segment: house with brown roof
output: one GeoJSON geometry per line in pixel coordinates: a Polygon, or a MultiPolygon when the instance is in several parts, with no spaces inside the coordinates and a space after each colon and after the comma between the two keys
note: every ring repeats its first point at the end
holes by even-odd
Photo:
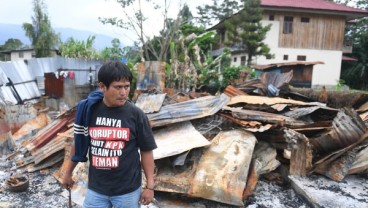
{"type": "MultiPolygon", "coordinates": [[[[324,85],[331,86],[336,85],[340,78],[341,64],[342,60],[346,57],[342,54],[348,54],[352,52],[352,41],[345,39],[345,28],[348,22],[352,20],[368,16],[368,10],[363,10],[346,6],[323,0],[261,0],[261,7],[263,10],[263,15],[262,24],[266,25],[271,24],[271,28],[266,37],[264,42],[269,46],[274,57],[273,58],[262,56],[254,57],[253,64],[258,65],[267,65],[277,63],[302,61],[309,62],[323,62],[324,64],[315,65],[306,76],[311,77],[311,86],[314,87],[324,85]]],[[[226,29],[222,21],[210,29],[216,29],[221,36],[219,43],[213,52],[214,56],[221,54],[225,46],[224,43],[226,39],[226,29]]],[[[245,65],[247,56],[243,51],[232,50],[232,66],[245,65]]]]}

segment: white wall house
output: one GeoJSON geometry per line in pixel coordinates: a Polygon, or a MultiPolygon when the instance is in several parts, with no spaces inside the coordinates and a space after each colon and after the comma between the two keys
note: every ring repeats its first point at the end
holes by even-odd
{"type": "MultiPolygon", "coordinates": [[[[3,51],[1,53],[5,54],[5,61],[12,61],[25,60],[33,58],[35,58],[35,51],[32,49],[17,49],[19,50],[3,51]]],[[[51,56],[49,57],[56,57],[58,56],[57,51],[58,50],[51,50],[51,56]]]]}
{"type": "MultiPolygon", "coordinates": [[[[368,16],[368,11],[349,7],[322,0],[299,0],[291,1],[269,0],[261,0],[261,6],[263,10],[263,17],[262,24],[266,25],[271,24],[271,28],[264,42],[269,46],[274,57],[269,59],[264,56],[254,57],[252,61],[253,65],[264,65],[278,63],[302,61],[309,62],[315,62],[319,61],[325,63],[314,65],[311,83],[312,87],[323,85],[329,86],[336,85],[340,78],[341,65],[343,54],[352,52],[351,42],[345,40],[344,35],[346,22],[350,20],[363,17],[368,16]]],[[[247,54],[241,51],[234,50],[232,54],[232,65],[237,66],[242,65],[246,65],[247,54]]],[[[221,35],[225,36],[219,39],[226,40],[226,29],[222,21],[210,29],[217,29],[221,35]]],[[[225,45],[221,41],[214,52],[215,55],[220,53],[225,45]]]]}

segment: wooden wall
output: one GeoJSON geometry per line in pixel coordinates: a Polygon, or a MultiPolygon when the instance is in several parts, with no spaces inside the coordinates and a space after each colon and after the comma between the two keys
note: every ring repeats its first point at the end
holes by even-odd
{"type": "Polygon", "coordinates": [[[343,16],[317,14],[297,13],[287,12],[277,11],[279,12],[264,11],[263,18],[265,20],[269,20],[269,15],[274,15],[274,21],[280,21],[279,42],[279,47],[284,48],[303,48],[312,49],[335,50],[342,50],[344,38],[345,20],[343,16]],[[293,32],[288,34],[283,34],[284,16],[293,16],[293,32]],[[309,17],[309,23],[301,22],[301,17],[309,17]]]}

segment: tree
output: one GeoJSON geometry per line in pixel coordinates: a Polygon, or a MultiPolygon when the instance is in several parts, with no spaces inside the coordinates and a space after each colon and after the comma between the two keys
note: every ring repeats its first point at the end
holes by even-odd
{"type": "MultiPolygon", "coordinates": [[[[360,89],[367,90],[368,86],[366,80],[368,80],[368,18],[366,17],[364,18],[356,19],[354,24],[348,25],[346,28],[345,39],[352,40],[353,44],[353,51],[351,55],[359,61],[353,62],[349,62],[345,63],[343,62],[342,66],[341,79],[345,81],[349,86],[356,89],[360,89]]],[[[353,7],[354,6],[361,9],[368,9],[368,2],[365,0],[364,1],[360,0],[351,1],[341,0],[337,0],[334,2],[345,4],[345,5],[353,3],[353,7]]]]}
{"type": "Polygon", "coordinates": [[[252,57],[260,55],[272,56],[270,53],[270,49],[266,43],[262,42],[265,40],[267,32],[270,30],[271,25],[264,26],[261,24],[262,16],[262,10],[260,7],[260,0],[246,0],[244,4],[244,8],[239,13],[235,15],[229,20],[225,21],[226,32],[228,39],[226,45],[230,46],[238,50],[246,52],[248,56],[247,65],[250,66],[252,61],[252,57]]]}
{"type": "Polygon", "coordinates": [[[167,56],[168,48],[169,50],[170,43],[175,33],[178,29],[182,19],[178,16],[173,22],[172,26],[169,29],[168,24],[172,21],[169,21],[168,14],[169,4],[167,0],[164,1],[163,8],[154,1],[148,0],[116,0],[121,6],[123,8],[122,13],[125,17],[121,18],[116,17],[110,18],[99,17],[100,21],[105,24],[111,24],[126,30],[131,30],[135,32],[141,45],[142,49],[141,57],[141,61],[149,60],[153,57],[156,61],[164,61],[167,56]],[[152,37],[156,40],[152,43],[150,38],[145,27],[145,22],[148,18],[144,14],[142,4],[144,2],[153,4],[151,8],[153,8],[157,10],[162,9],[162,13],[164,18],[162,31],[165,31],[165,33],[161,33],[161,36],[157,37],[152,37]],[[152,44],[157,41],[160,47],[156,47],[152,44]],[[129,11],[134,11],[133,15],[130,14],[129,11]]]}
{"type": "Polygon", "coordinates": [[[138,42],[137,44],[135,41],[134,46],[127,46],[123,47],[122,51],[123,55],[128,61],[128,63],[131,63],[133,65],[139,62],[140,58],[140,50],[138,46],[138,42]]]}
{"type": "Polygon", "coordinates": [[[192,22],[194,17],[193,16],[193,15],[190,10],[187,4],[184,4],[183,8],[181,9],[180,13],[182,17],[182,22],[185,24],[193,24],[193,22],[192,22]]]}
{"type": "Polygon", "coordinates": [[[368,33],[365,33],[361,35],[353,45],[353,56],[359,60],[356,62],[350,62],[343,65],[344,69],[342,75],[343,78],[349,86],[353,88],[358,89],[368,90],[368,82],[367,84],[368,76],[368,33]]]}
{"type": "Polygon", "coordinates": [[[45,6],[42,0],[34,0],[33,3],[34,9],[33,7],[34,15],[32,18],[32,23],[23,23],[22,27],[25,31],[26,36],[30,39],[33,48],[34,48],[36,57],[47,57],[51,55],[51,49],[57,46],[60,41],[59,35],[56,34],[53,30],[47,14],[45,6]]]}
{"type": "Polygon", "coordinates": [[[112,47],[106,47],[101,53],[102,58],[106,60],[120,60],[123,56],[123,52],[120,45],[120,40],[116,38],[111,41],[112,47]]]}
{"type": "Polygon", "coordinates": [[[96,59],[100,58],[100,57],[97,51],[93,48],[93,44],[95,39],[95,36],[89,36],[86,41],[82,41],[76,40],[72,37],[68,38],[68,40],[64,43],[62,43],[60,47],[60,51],[62,56],[68,58],[79,58],[92,59],[96,59]]]}
{"type": "Polygon", "coordinates": [[[222,21],[235,14],[241,7],[239,3],[239,0],[224,0],[219,4],[218,5],[219,0],[213,0],[213,4],[211,5],[198,6],[197,8],[199,16],[198,16],[197,20],[200,25],[204,27],[206,27],[213,22],[217,22],[222,21]]]}
{"type": "Polygon", "coordinates": [[[7,40],[4,44],[5,45],[0,46],[1,49],[0,50],[13,50],[20,49],[24,46],[22,42],[20,41],[22,40],[16,39],[11,38],[7,40]]]}

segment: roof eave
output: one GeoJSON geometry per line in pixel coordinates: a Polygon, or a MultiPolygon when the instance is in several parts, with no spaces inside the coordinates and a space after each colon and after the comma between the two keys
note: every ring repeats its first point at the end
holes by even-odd
{"type": "MultiPolygon", "coordinates": [[[[342,11],[328,10],[316,9],[304,8],[306,9],[300,8],[286,7],[282,7],[268,6],[262,5],[261,8],[265,11],[281,11],[285,12],[286,11],[293,12],[308,13],[317,14],[334,15],[341,16],[345,16],[347,21],[348,21],[365,17],[368,17],[368,11],[366,10],[362,10],[362,12],[342,11]]],[[[221,21],[216,24],[208,29],[207,30],[207,31],[211,30],[220,29],[224,22],[225,21],[233,16],[238,14],[241,10],[230,17],[229,17],[224,20],[221,21]]]]}
{"type": "Polygon", "coordinates": [[[366,11],[362,10],[362,12],[344,11],[329,10],[321,9],[312,9],[310,8],[306,9],[302,8],[284,7],[266,6],[262,6],[263,10],[266,11],[281,11],[285,12],[286,11],[291,12],[308,13],[315,14],[334,15],[341,16],[345,16],[347,20],[351,20],[368,16],[368,11],[366,11]]]}

